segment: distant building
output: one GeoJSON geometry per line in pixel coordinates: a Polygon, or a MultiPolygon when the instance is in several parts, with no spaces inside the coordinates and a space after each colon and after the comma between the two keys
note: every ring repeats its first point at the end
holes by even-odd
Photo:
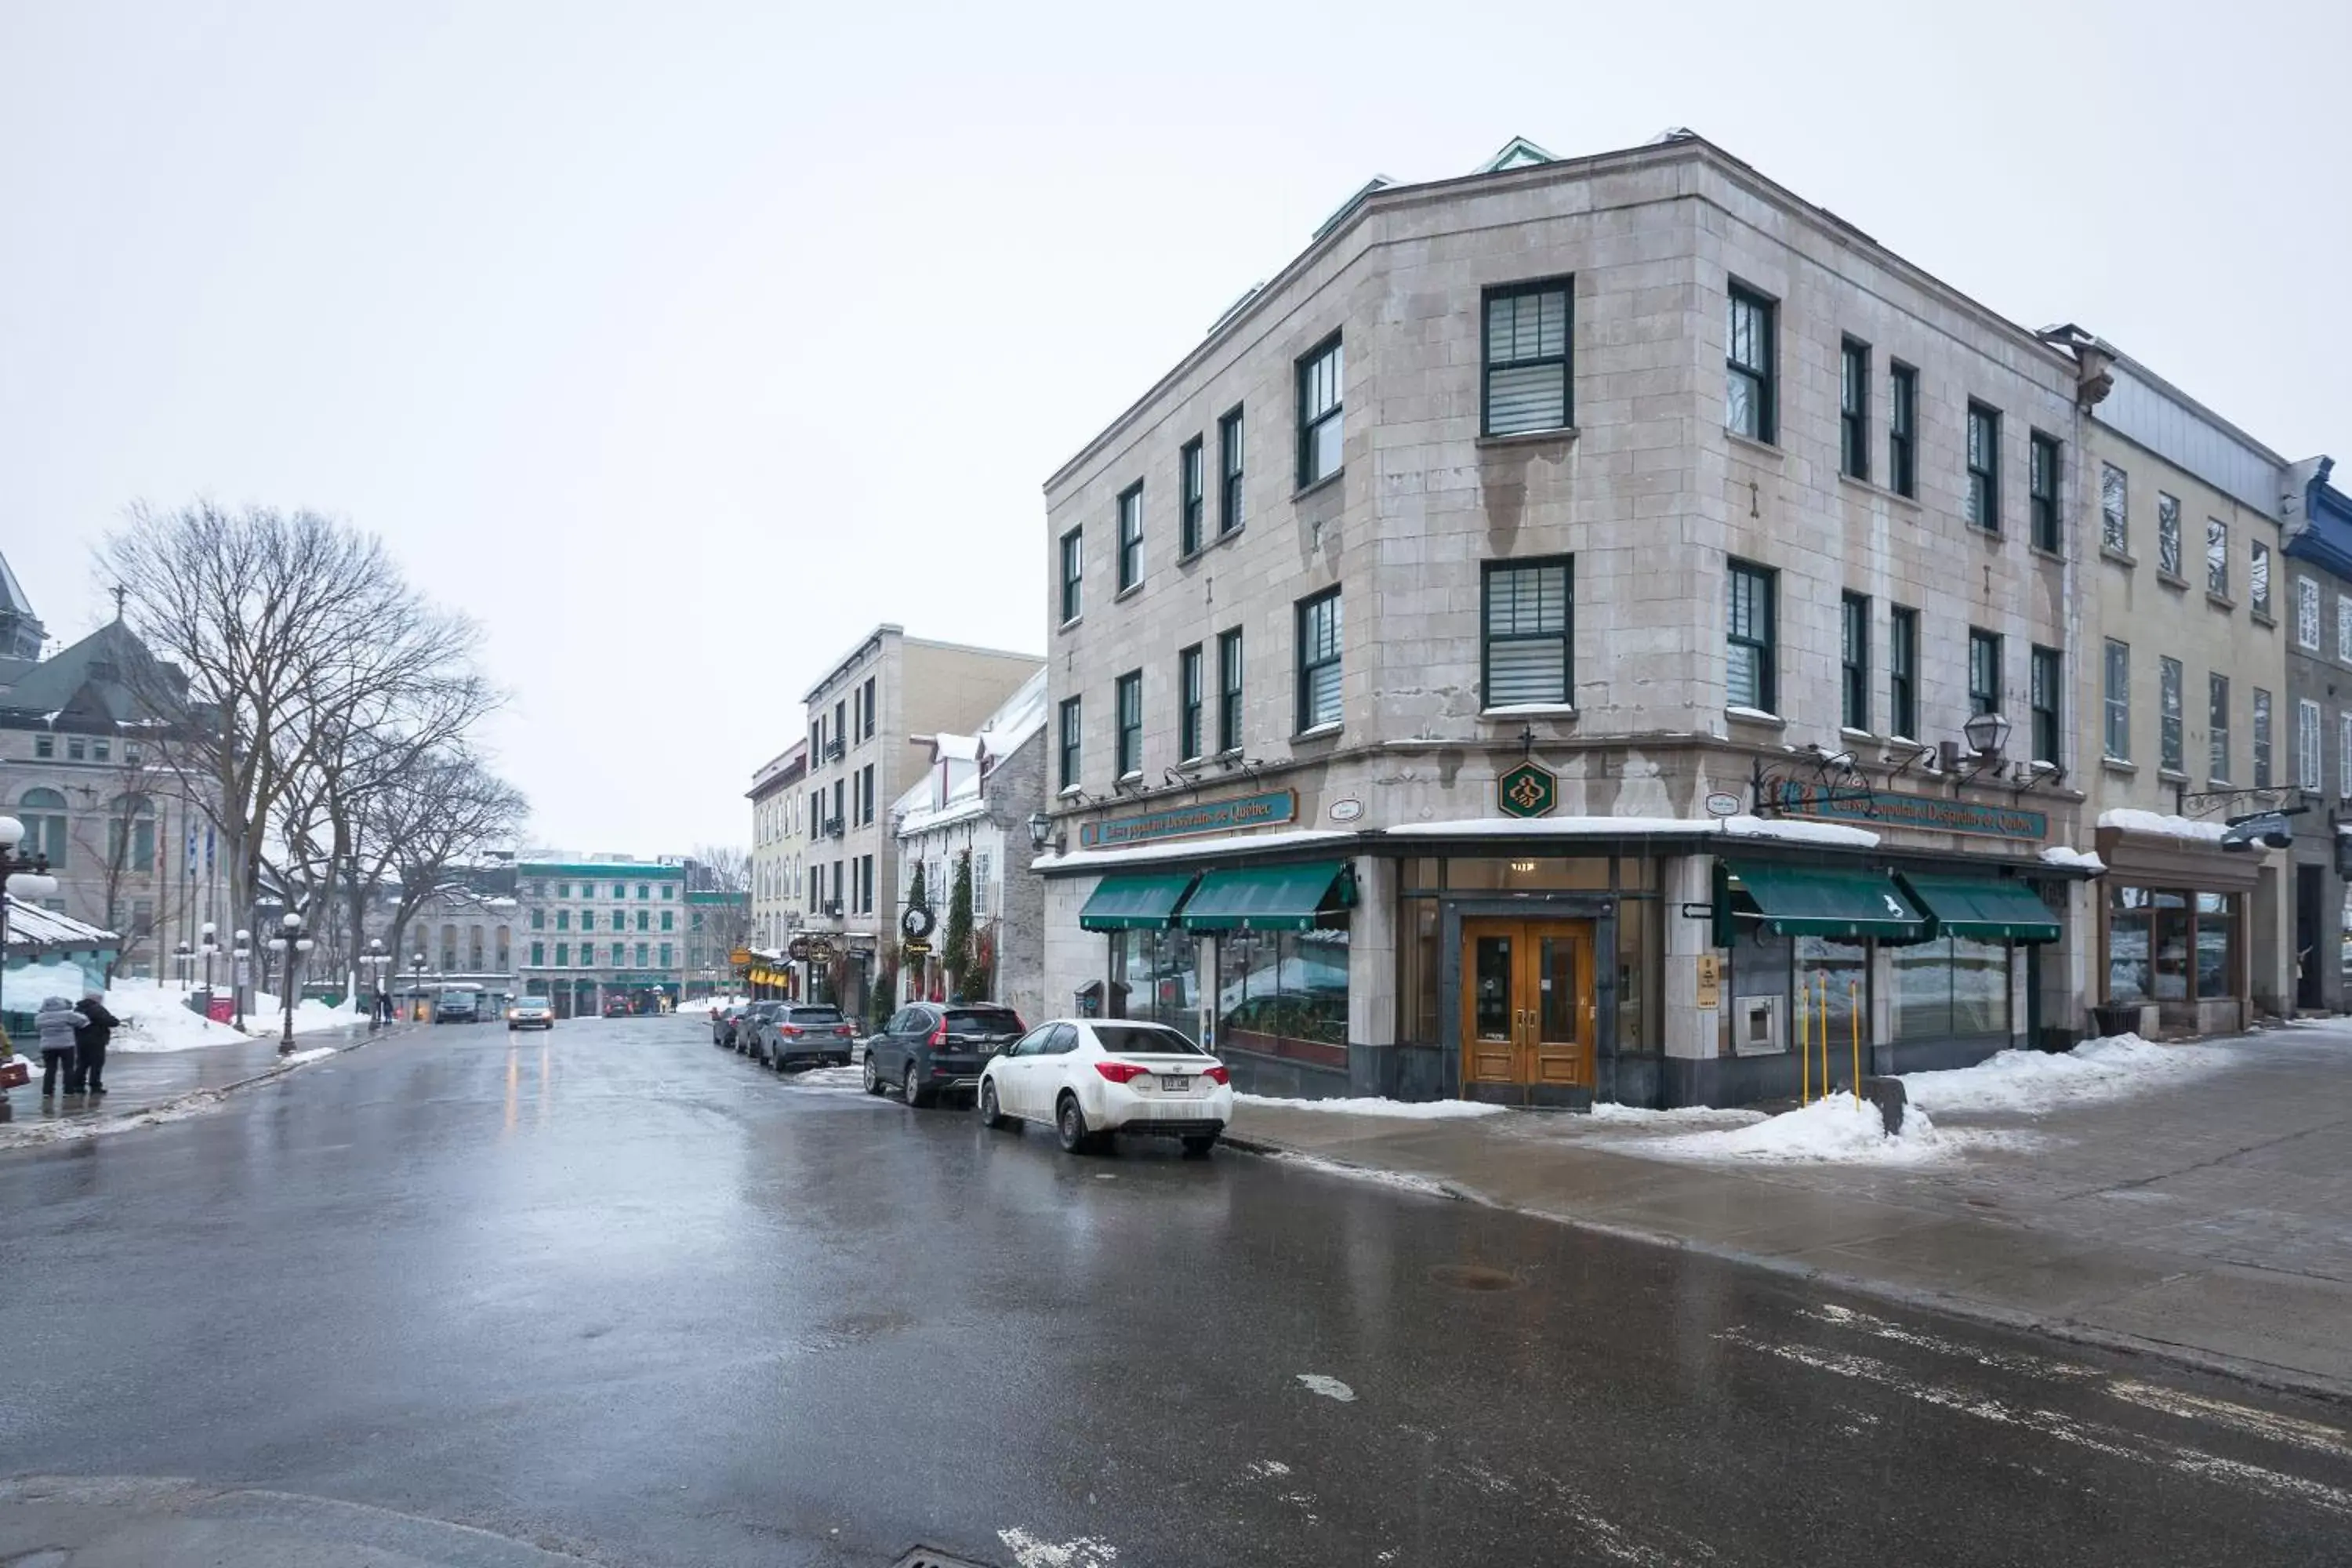
{"type": "Polygon", "coordinates": [[[516,868],[522,923],[520,973],[522,994],[547,995],[559,1017],[599,1016],[615,997],[635,1013],[674,1005],[682,995],[688,933],[683,858],[642,859],[625,856],[541,851],[519,857],[516,868]]]}
{"type": "Polygon", "coordinates": [[[225,946],[236,919],[226,904],[226,858],[201,802],[209,797],[205,781],[185,777],[168,764],[161,743],[168,726],[151,714],[150,694],[185,687],[177,671],[161,664],[119,618],[47,658],[39,658],[43,632],[12,573],[0,561],[0,812],[19,818],[27,829],[23,851],[45,853],[60,886],[47,907],[88,924],[119,933],[118,973],[141,977],[172,973],[171,955],[179,942],[198,946],[204,921],[216,922],[225,946]],[[132,681],[152,669],[159,679],[132,681]]]}
{"type": "Polygon", "coordinates": [[[963,998],[1004,1002],[1031,1020],[1049,1013],[1044,984],[1043,885],[1028,869],[1034,854],[1027,820],[1045,805],[1046,675],[1041,668],[973,733],[930,735],[931,765],[895,801],[892,813],[899,868],[894,930],[909,908],[918,869],[921,871],[925,903],[935,917],[929,952],[902,963],[899,996],[904,1000],[963,998]],[[986,983],[960,984],[943,971],[939,955],[948,920],[958,862],[970,855],[975,954],[986,983]]]}
{"type": "Polygon", "coordinates": [[[806,840],[807,889],[803,930],[822,938],[832,958],[803,960],[795,967],[800,995],[835,1002],[856,1016],[866,1017],[878,970],[897,947],[891,910],[900,883],[895,841],[881,805],[898,797],[916,771],[931,765],[928,737],[945,731],[971,733],[1044,665],[1038,657],[909,637],[896,625],[878,626],[807,691],[806,840]]]}
{"type": "MultiPolygon", "coordinates": [[[[2338,1013],[2347,1008],[2346,932],[2352,927],[2347,910],[2347,862],[2352,856],[2352,499],[2328,482],[2334,460],[2324,457],[2293,464],[2287,471],[2284,549],[2289,569],[2281,614],[2287,635],[2285,689],[2294,717],[2280,716],[2282,749],[2292,733],[2294,781],[2305,813],[2296,820],[2293,847],[2293,944],[2290,964],[2297,1010],[2338,1013]]],[[[2284,784],[2289,753],[2283,748],[2278,765],[2284,784]]]]}
{"type": "Polygon", "coordinates": [[[723,994],[731,987],[734,977],[733,952],[749,944],[751,932],[751,889],[724,887],[714,867],[690,858],[686,863],[687,931],[684,994],[690,998],[723,994]]]}
{"type": "Polygon", "coordinates": [[[756,772],[748,796],[753,805],[751,913],[751,941],[762,949],[777,949],[801,923],[809,837],[806,829],[806,799],[801,784],[808,771],[807,742],[799,740],[756,772]]]}

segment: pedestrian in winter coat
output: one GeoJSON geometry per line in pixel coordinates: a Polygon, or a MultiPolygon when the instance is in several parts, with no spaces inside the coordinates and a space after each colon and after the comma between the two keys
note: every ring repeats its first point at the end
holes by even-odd
{"type": "Polygon", "coordinates": [[[75,1033],[89,1021],[62,995],[46,998],[36,1016],[37,1037],[43,1058],[42,1097],[48,1098],[55,1096],[60,1073],[71,1076],[76,1051],[75,1033]]]}
{"type": "Polygon", "coordinates": [[[93,988],[86,994],[78,1010],[86,1021],[76,1031],[77,1052],[68,1087],[68,1093],[87,1093],[94,1097],[104,1095],[103,1070],[111,1031],[122,1022],[104,1006],[103,994],[93,988]]]}

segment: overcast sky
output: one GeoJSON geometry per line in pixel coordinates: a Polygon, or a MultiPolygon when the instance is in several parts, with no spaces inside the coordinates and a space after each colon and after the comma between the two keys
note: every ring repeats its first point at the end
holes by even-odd
{"type": "Polygon", "coordinates": [[[652,853],[749,839],[748,775],[801,731],[800,694],[872,626],[1034,652],[1044,646],[1042,482],[1374,172],[1410,181],[1463,174],[1516,133],[1568,155],[1627,146],[1685,124],[2021,323],[2080,321],[2290,457],[2352,447],[2346,342],[2352,5],[888,5],[551,0],[539,4],[0,0],[0,545],[57,636],[76,637],[102,617],[89,547],[134,498],[314,507],[383,535],[419,581],[486,622],[490,670],[516,697],[489,738],[550,844],[652,853]]]}

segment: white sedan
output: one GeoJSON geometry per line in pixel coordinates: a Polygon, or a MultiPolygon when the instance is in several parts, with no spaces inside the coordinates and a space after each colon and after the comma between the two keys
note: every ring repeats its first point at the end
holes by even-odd
{"type": "Polygon", "coordinates": [[[1107,1144],[1116,1133],[1139,1133],[1180,1138],[1187,1154],[1205,1154],[1214,1146],[1232,1115],[1233,1099],[1229,1071],[1184,1034],[1165,1025],[1125,1020],[1059,1019],[1041,1024],[985,1065],[977,1091],[978,1115],[991,1128],[1023,1120],[1054,1126],[1064,1149],[1075,1152],[1107,1144]]]}

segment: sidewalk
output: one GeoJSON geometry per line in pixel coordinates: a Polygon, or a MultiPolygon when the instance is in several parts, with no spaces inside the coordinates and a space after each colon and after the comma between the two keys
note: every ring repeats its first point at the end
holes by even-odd
{"type": "MultiPolygon", "coordinates": [[[[205,1091],[224,1092],[283,1070],[286,1065],[275,1037],[163,1053],[110,1050],[103,1070],[108,1094],[94,1100],[61,1093],[47,1101],[39,1097],[39,1058],[32,1058],[36,1076],[31,1085],[6,1092],[15,1110],[13,1120],[0,1123],[0,1149],[80,1134],[82,1129],[95,1123],[115,1123],[171,1109],[205,1091]]],[[[325,1047],[342,1051],[365,1043],[370,1037],[364,1025],[352,1028],[314,1031],[296,1037],[297,1054],[325,1047]]],[[[398,1025],[376,1037],[398,1031],[398,1025]]]]}
{"type": "Polygon", "coordinates": [[[1938,1163],[1898,1167],[1690,1159],[1671,1154],[1690,1124],[1522,1112],[1444,1121],[1402,1120],[1242,1102],[1228,1133],[1235,1145],[1427,1180],[1467,1199],[1820,1279],[1823,1283],[2214,1368],[2260,1383],[2352,1399],[2352,1028],[2310,1024],[2221,1043],[2212,1072],[2105,1102],[2062,1104],[2037,1116],[2009,1109],[1937,1113],[1934,1125],[1966,1147],[1938,1163]]]}

